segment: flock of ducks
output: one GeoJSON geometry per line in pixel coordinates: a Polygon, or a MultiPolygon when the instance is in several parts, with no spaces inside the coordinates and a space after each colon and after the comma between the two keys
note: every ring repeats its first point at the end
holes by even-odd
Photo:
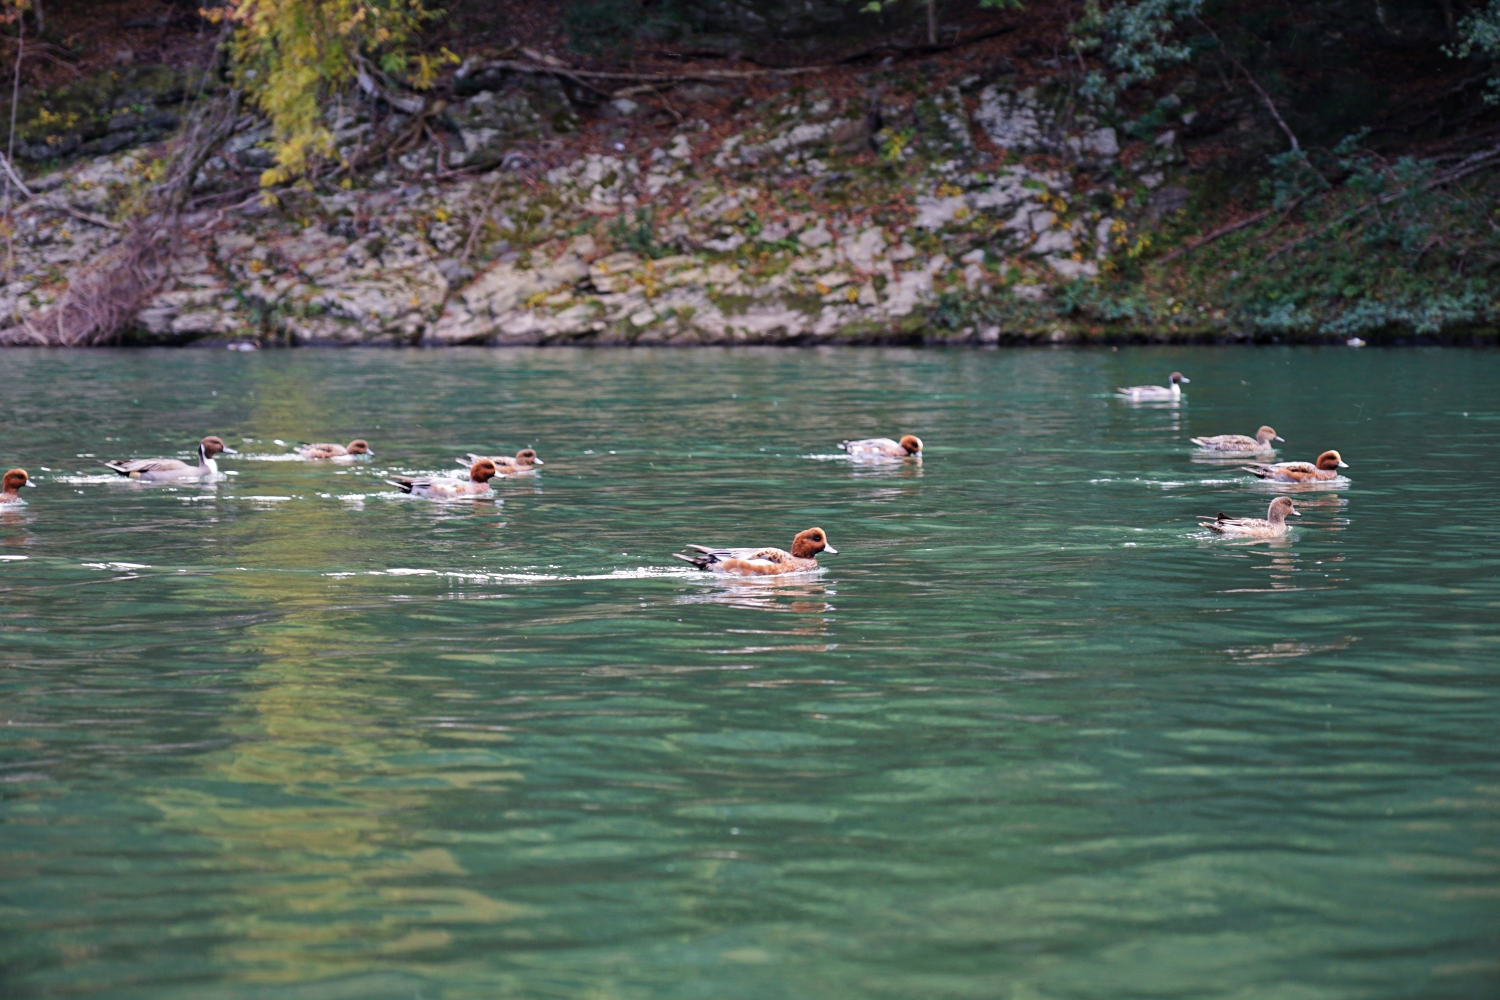
{"type": "MultiPolygon", "coordinates": [[[[1231,517],[1221,512],[1210,518],[1200,518],[1200,527],[1219,534],[1238,537],[1271,538],[1286,536],[1288,516],[1301,516],[1290,497],[1280,496],[1271,501],[1265,518],[1231,517]]],[[[1260,463],[1240,467],[1263,480],[1291,484],[1308,484],[1331,481],[1340,475],[1339,470],[1348,467],[1336,450],[1330,450],[1320,454],[1314,462],[1299,461],[1275,463],[1260,463]]],[[[1275,455],[1274,442],[1285,442],[1272,427],[1262,425],[1253,436],[1230,434],[1190,438],[1204,455],[1219,458],[1251,458],[1275,455]]],[[[1179,372],[1172,372],[1167,386],[1142,386],[1120,387],[1116,392],[1121,398],[1131,401],[1176,401],[1182,398],[1181,385],[1191,382],[1179,372]]]]}
{"type": "MultiPolygon", "coordinates": [[[[674,555],[702,570],[731,576],[759,577],[816,571],[819,554],[837,554],[822,527],[811,527],[795,535],[789,551],[778,548],[717,548],[689,544],[691,552],[674,555]]],[[[511,456],[468,453],[456,461],[468,471],[466,476],[395,477],[384,481],[411,496],[440,501],[460,499],[488,493],[492,479],[534,472],[545,464],[530,447],[511,456]]],[[[120,475],[149,484],[218,476],[217,455],[238,453],[212,434],[198,442],[196,465],[174,458],[128,459],[101,463],[120,475]]],[[[1285,536],[1288,516],[1300,516],[1292,499],[1281,495],[1271,502],[1265,518],[1231,517],[1223,513],[1199,520],[1201,527],[1221,535],[1260,538],[1285,536]]],[[[1289,484],[1305,484],[1331,481],[1347,466],[1337,451],[1329,450],[1312,462],[1255,463],[1241,467],[1262,480],[1289,484]]],[[[1285,441],[1271,426],[1261,426],[1254,436],[1227,434],[1190,439],[1203,455],[1230,459],[1274,458],[1274,443],[1285,441]]],[[[841,441],[838,448],[856,461],[921,463],[924,445],[920,438],[910,434],[897,438],[875,438],[841,441]]],[[[375,457],[367,441],[358,438],[346,444],[316,443],[299,446],[296,453],[305,460],[341,462],[375,457]]],[[[1129,401],[1178,401],[1189,379],[1173,371],[1166,386],[1134,386],[1117,389],[1119,397],[1129,401]]],[[[19,489],[34,486],[24,468],[7,471],[0,482],[0,504],[21,502],[19,489]]]]}

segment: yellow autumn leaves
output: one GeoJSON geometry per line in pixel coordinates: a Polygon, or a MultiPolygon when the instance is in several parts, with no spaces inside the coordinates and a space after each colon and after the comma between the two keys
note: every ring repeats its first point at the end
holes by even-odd
{"type": "Polygon", "coordinates": [[[260,176],[263,187],[287,182],[336,157],[335,138],[326,116],[327,103],[362,77],[371,87],[380,73],[418,91],[431,86],[442,63],[458,61],[446,48],[436,56],[412,51],[422,26],[443,14],[427,8],[422,0],[236,0],[228,6],[203,10],[203,16],[217,22],[228,21],[235,27],[229,43],[235,81],[271,121],[276,164],[260,176]]]}

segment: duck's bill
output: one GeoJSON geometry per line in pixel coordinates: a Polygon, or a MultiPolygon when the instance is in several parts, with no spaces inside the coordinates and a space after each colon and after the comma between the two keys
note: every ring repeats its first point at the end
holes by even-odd
{"type": "Polygon", "coordinates": [[[1344,468],[1349,467],[1347,462],[1340,460],[1337,467],[1344,468]]]}
{"type": "Polygon", "coordinates": [[[222,449],[225,454],[239,454],[238,450],[231,447],[226,446],[222,449]]]}
{"type": "Polygon", "coordinates": [[[1302,516],[1301,512],[1294,508],[1290,512],[1292,516],[1296,516],[1298,517],[1302,516]]]}
{"type": "Polygon", "coordinates": [[[36,482],[29,480],[23,485],[32,488],[36,488],[37,484],[36,482]]]}
{"type": "Polygon", "coordinates": [[[539,459],[536,459],[531,463],[536,466],[540,466],[545,465],[545,462],[539,459]]]}
{"type": "Polygon", "coordinates": [[[1179,381],[1182,384],[1188,384],[1192,381],[1186,377],[1181,377],[1179,381]]]}
{"type": "Polygon", "coordinates": [[[824,549],[823,551],[828,554],[838,554],[838,550],[830,545],[825,545],[824,549]]]}
{"type": "Polygon", "coordinates": [[[1285,439],[1279,435],[1277,435],[1272,439],[1278,442],[1283,442],[1284,444],[1285,439]]]}

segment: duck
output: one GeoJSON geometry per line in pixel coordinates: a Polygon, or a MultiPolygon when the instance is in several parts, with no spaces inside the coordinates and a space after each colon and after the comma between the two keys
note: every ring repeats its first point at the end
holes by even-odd
{"type": "Polygon", "coordinates": [[[1262,479],[1279,482],[1300,483],[1329,481],[1340,476],[1339,469],[1348,467],[1337,450],[1329,450],[1319,455],[1315,462],[1288,462],[1247,466],[1243,469],[1262,479]]]}
{"type": "Polygon", "coordinates": [[[1229,517],[1221,512],[1212,520],[1200,519],[1200,527],[1228,536],[1263,538],[1284,537],[1288,530],[1285,518],[1289,515],[1301,517],[1290,497],[1281,496],[1270,502],[1266,519],[1229,517]]]}
{"type": "Polygon", "coordinates": [[[203,478],[216,476],[219,470],[213,456],[221,453],[238,454],[237,450],[227,447],[219,437],[211,435],[203,438],[198,445],[198,465],[192,466],[181,460],[168,458],[119,460],[101,463],[121,475],[144,482],[160,482],[191,478],[203,478]]]}
{"type": "Polygon", "coordinates": [[[1267,425],[1262,425],[1253,437],[1235,434],[1227,434],[1212,436],[1190,438],[1191,442],[1206,451],[1234,453],[1274,453],[1273,441],[1284,442],[1284,438],[1277,434],[1273,428],[1267,425]]]}
{"type": "Polygon", "coordinates": [[[19,468],[15,468],[6,472],[0,480],[0,504],[25,504],[19,494],[19,490],[22,486],[35,488],[36,484],[30,480],[26,470],[19,468]]]}
{"type": "Polygon", "coordinates": [[[496,465],[486,457],[472,464],[468,480],[434,477],[398,477],[386,480],[388,484],[398,487],[403,493],[434,500],[460,499],[465,497],[483,494],[490,490],[489,481],[497,475],[496,465]]]}
{"type": "Polygon", "coordinates": [[[295,451],[305,459],[312,460],[328,460],[356,456],[365,456],[374,457],[374,452],[370,450],[367,442],[362,439],[354,439],[347,446],[334,443],[316,443],[299,446],[295,451]]]}
{"type": "Polygon", "coordinates": [[[1190,379],[1175,371],[1170,374],[1168,386],[1143,385],[1117,388],[1117,393],[1126,399],[1139,401],[1152,400],[1179,400],[1182,395],[1180,385],[1190,384],[1190,379]]]}
{"type": "Polygon", "coordinates": [[[790,552],[776,548],[728,548],[718,549],[697,545],[685,546],[697,551],[693,554],[673,553],[676,557],[690,563],[699,569],[720,574],[745,577],[773,576],[808,572],[819,569],[816,557],[820,553],[837,554],[837,550],[828,544],[827,533],[822,528],[814,527],[800,532],[794,537],[790,552]]]}
{"type": "Polygon", "coordinates": [[[500,475],[504,476],[519,473],[534,472],[535,468],[546,464],[537,457],[536,451],[530,448],[523,448],[514,457],[504,456],[486,456],[471,452],[457,461],[468,468],[481,459],[486,459],[494,463],[500,475]]]}
{"type": "Polygon", "coordinates": [[[841,441],[838,447],[853,458],[862,459],[892,458],[897,459],[922,459],[923,441],[914,435],[908,434],[901,437],[899,441],[888,438],[877,438],[841,441]]]}

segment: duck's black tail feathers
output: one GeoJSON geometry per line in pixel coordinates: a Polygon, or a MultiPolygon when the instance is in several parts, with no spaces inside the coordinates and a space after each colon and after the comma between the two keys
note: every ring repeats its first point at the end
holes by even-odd
{"type": "Polygon", "coordinates": [[[388,484],[395,486],[403,492],[408,494],[412,492],[413,482],[411,479],[389,479],[384,481],[388,484]]]}

